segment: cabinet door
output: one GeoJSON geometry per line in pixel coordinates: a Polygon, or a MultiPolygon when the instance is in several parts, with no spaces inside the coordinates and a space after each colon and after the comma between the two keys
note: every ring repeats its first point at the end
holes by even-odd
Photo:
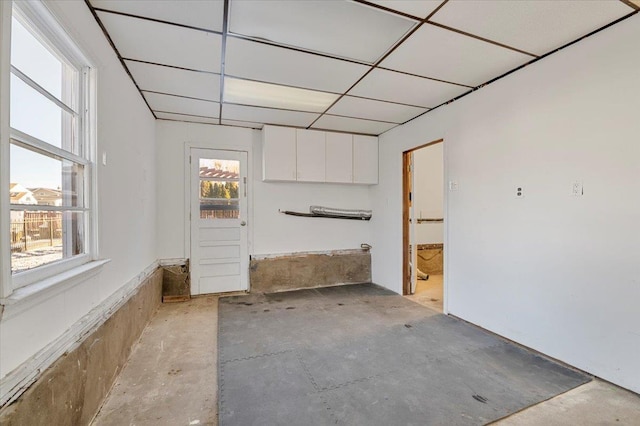
{"type": "Polygon", "coordinates": [[[263,131],[263,180],[268,181],[296,181],[296,130],[292,128],[272,126],[264,126],[263,131]]]}
{"type": "Polygon", "coordinates": [[[345,183],[352,183],[353,179],[353,148],[352,135],[340,133],[327,132],[326,135],[326,182],[345,183]]]}
{"type": "Polygon", "coordinates": [[[297,180],[307,182],[325,182],[325,132],[309,130],[296,129],[297,139],[297,180]]]}
{"type": "Polygon", "coordinates": [[[361,184],[378,184],[378,137],[355,135],[353,137],[353,182],[361,184]]]}

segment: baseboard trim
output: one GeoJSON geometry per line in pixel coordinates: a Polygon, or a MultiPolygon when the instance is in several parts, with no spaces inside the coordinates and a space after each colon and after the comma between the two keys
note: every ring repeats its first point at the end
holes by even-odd
{"type": "Polygon", "coordinates": [[[96,330],[133,296],[137,293],[142,284],[158,269],[159,265],[158,261],[154,261],[137,275],[75,323],[64,333],[0,380],[0,408],[12,403],[37,380],[42,373],[64,354],[71,351],[80,345],[85,338],[96,330]]]}

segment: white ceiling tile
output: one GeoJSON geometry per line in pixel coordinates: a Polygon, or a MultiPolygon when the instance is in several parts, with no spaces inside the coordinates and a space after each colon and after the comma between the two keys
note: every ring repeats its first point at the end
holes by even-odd
{"type": "Polygon", "coordinates": [[[244,127],[257,129],[261,129],[265,125],[261,123],[256,123],[243,121],[231,120],[222,120],[221,124],[226,125],[240,127],[244,127]]]}
{"type": "Polygon", "coordinates": [[[189,26],[216,31],[222,31],[222,27],[224,11],[224,0],[211,0],[207,1],[195,0],[176,0],[150,1],[112,0],[90,0],[91,6],[98,8],[136,15],[189,26]]]}
{"type": "Polygon", "coordinates": [[[442,103],[470,90],[468,87],[455,85],[404,74],[388,70],[376,69],[369,74],[350,91],[350,95],[360,96],[432,108],[442,103]]]}
{"type": "Polygon", "coordinates": [[[195,115],[205,117],[219,117],[219,103],[215,102],[205,101],[175,96],[146,92],[143,93],[152,110],[155,111],[184,114],[195,115]]]}
{"type": "Polygon", "coordinates": [[[228,37],[226,46],[225,73],[227,75],[269,82],[332,92],[344,92],[371,67],[368,66],[273,46],[232,37],[228,37]]]}
{"type": "Polygon", "coordinates": [[[595,0],[590,1],[578,0],[545,0],[523,1],[483,0],[467,0],[461,1],[451,0],[430,19],[435,22],[534,54],[542,55],[583,36],[633,11],[630,7],[619,1],[595,0]]]}
{"type": "Polygon", "coordinates": [[[535,58],[530,56],[448,30],[431,25],[425,24],[402,44],[381,63],[383,67],[446,81],[473,86],[477,86],[535,58]]]}
{"type": "Polygon", "coordinates": [[[258,0],[232,1],[230,8],[230,32],[260,38],[287,45],[301,47],[306,49],[369,62],[374,62],[380,57],[416,23],[412,20],[351,2],[314,0],[298,1],[274,0],[270,1],[258,0]]]}
{"type": "Polygon", "coordinates": [[[231,120],[248,121],[256,123],[279,124],[300,127],[307,127],[320,115],[315,113],[299,112],[247,106],[223,104],[222,117],[225,120],[231,120]]]}
{"type": "Polygon", "coordinates": [[[349,96],[345,96],[338,101],[328,112],[329,114],[383,121],[398,123],[402,123],[428,110],[427,109],[393,103],[379,101],[359,98],[349,96]]]}
{"type": "Polygon", "coordinates": [[[155,112],[156,117],[159,119],[163,119],[188,122],[210,124],[218,124],[220,119],[216,118],[203,117],[191,115],[179,114],[171,113],[155,112]]]}
{"type": "Polygon", "coordinates": [[[355,133],[363,133],[367,134],[378,135],[398,125],[397,124],[374,121],[350,118],[327,115],[323,115],[311,128],[317,129],[334,130],[355,133]]]}
{"type": "Polygon", "coordinates": [[[152,91],[197,98],[215,101],[220,101],[220,79],[219,75],[195,71],[191,71],[156,65],[131,61],[125,61],[127,66],[141,90],[152,91]]]}
{"type": "Polygon", "coordinates": [[[420,18],[425,18],[435,10],[439,5],[443,3],[443,0],[370,0],[370,3],[376,4],[420,18]]]}
{"type": "Polygon", "coordinates": [[[161,23],[104,12],[98,12],[99,17],[105,26],[116,47],[123,58],[134,59],[204,71],[220,72],[221,48],[221,36],[203,31],[188,29],[168,24],[161,23]]]}

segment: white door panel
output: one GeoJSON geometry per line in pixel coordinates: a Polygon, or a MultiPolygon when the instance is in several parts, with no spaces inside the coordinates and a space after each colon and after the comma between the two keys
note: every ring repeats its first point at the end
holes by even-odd
{"type": "Polygon", "coordinates": [[[191,203],[191,295],[248,290],[248,236],[246,182],[247,152],[200,149],[190,149],[191,203]]]}

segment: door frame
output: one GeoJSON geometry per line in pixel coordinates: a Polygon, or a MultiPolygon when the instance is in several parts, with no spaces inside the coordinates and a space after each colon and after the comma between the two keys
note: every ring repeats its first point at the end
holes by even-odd
{"type": "MultiPolygon", "coordinates": [[[[409,222],[410,214],[410,197],[412,181],[412,175],[414,171],[410,170],[411,158],[413,152],[426,147],[440,143],[443,143],[444,159],[443,157],[444,182],[447,183],[446,145],[443,138],[406,150],[402,154],[402,253],[402,295],[411,295],[412,276],[410,264],[411,258],[409,251],[410,237],[410,226],[409,222]]],[[[444,233],[444,239],[443,243],[445,256],[443,291],[443,312],[447,314],[447,297],[446,293],[447,285],[447,276],[446,253],[448,249],[447,239],[448,229],[447,211],[448,199],[448,192],[443,187],[444,195],[443,201],[444,233]]]]}
{"type": "MultiPolygon", "coordinates": [[[[205,149],[221,151],[247,152],[247,181],[246,185],[247,193],[247,239],[248,261],[251,262],[253,250],[254,224],[253,193],[253,163],[253,151],[251,143],[217,143],[189,142],[184,143],[182,167],[183,167],[183,247],[184,258],[180,259],[171,259],[177,261],[183,261],[187,259],[191,260],[191,222],[190,218],[191,210],[191,187],[190,183],[191,175],[190,160],[191,149],[205,149]]],[[[247,292],[251,291],[250,273],[250,267],[247,277],[247,292]]]]}

